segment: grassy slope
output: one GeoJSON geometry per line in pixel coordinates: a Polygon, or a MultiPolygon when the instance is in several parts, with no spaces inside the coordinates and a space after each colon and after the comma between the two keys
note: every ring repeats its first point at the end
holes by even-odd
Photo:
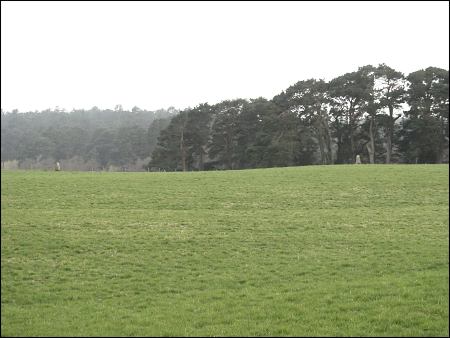
{"type": "Polygon", "coordinates": [[[218,172],[160,173],[1,172],[1,323],[2,335],[237,335],[409,335],[448,336],[449,266],[448,165],[376,165],[346,166],[342,165],[218,172]]]}

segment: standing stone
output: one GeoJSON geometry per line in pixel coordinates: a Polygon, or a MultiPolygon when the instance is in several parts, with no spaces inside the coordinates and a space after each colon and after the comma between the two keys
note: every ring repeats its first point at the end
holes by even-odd
{"type": "Polygon", "coordinates": [[[361,161],[359,153],[357,156],[356,154],[356,159],[355,164],[361,164],[361,161]]]}
{"type": "Polygon", "coordinates": [[[60,163],[58,162],[56,162],[55,171],[60,171],[61,170],[60,165],[60,163]]]}

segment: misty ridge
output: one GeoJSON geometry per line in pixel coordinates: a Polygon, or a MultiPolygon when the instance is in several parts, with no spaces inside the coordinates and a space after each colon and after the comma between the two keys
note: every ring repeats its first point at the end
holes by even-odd
{"type": "Polygon", "coordinates": [[[39,112],[27,112],[21,113],[16,110],[9,112],[1,112],[1,154],[2,168],[17,169],[52,169],[58,160],[64,170],[123,170],[142,171],[145,164],[150,160],[149,156],[156,145],[159,132],[168,126],[170,119],[179,112],[175,108],[161,109],[154,111],[148,111],[135,107],[128,111],[124,110],[121,105],[117,105],[113,110],[94,107],[88,110],[77,109],[67,112],[59,108],[49,109],[39,112]]]}
{"type": "Polygon", "coordinates": [[[60,162],[63,170],[156,171],[183,171],[225,169],[242,169],[306,165],[354,163],[358,154],[363,163],[449,163],[449,79],[448,70],[432,67],[416,71],[406,76],[384,64],[376,66],[368,65],[329,81],[311,79],[299,81],[271,99],[262,98],[225,100],[216,104],[201,103],[197,107],[180,110],[173,107],[150,112],[136,107],[127,112],[119,104],[113,109],[102,110],[95,107],[88,110],[77,109],[69,112],[59,109],[21,113],[14,111],[1,113],[1,168],[53,170],[55,162],[60,162]]]}

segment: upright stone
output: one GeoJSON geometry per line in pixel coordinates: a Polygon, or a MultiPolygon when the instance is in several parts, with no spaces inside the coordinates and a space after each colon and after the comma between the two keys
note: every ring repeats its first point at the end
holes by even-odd
{"type": "Polygon", "coordinates": [[[359,153],[357,156],[356,154],[356,159],[355,164],[361,164],[361,161],[359,153]]]}

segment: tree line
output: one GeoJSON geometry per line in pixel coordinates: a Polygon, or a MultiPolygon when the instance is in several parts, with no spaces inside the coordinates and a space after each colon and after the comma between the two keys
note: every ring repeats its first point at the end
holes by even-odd
{"type": "Polygon", "coordinates": [[[407,76],[384,64],[376,66],[366,65],[355,71],[337,77],[330,81],[311,79],[297,82],[270,100],[264,98],[227,100],[213,105],[206,103],[179,112],[171,121],[167,128],[161,131],[148,168],[152,170],[180,170],[237,169],[318,164],[337,164],[354,163],[356,155],[360,155],[364,163],[437,163],[448,162],[449,138],[449,70],[431,67],[413,72],[407,76]]]}
{"type": "Polygon", "coordinates": [[[148,111],[135,107],[128,112],[119,105],[112,109],[101,110],[95,107],[89,110],[73,110],[69,112],[59,109],[21,113],[14,111],[1,113],[1,155],[2,167],[13,162],[20,168],[51,169],[58,160],[66,170],[181,170],[239,169],[304,165],[354,163],[358,154],[364,163],[436,163],[449,162],[449,79],[448,70],[432,67],[416,71],[406,76],[384,64],[376,66],[367,65],[328,81],[313,79],[299,81],[271,99],[260,98],[226,100],[213,105],[206,103],[180,111],[172,107],[166,110],[148,111]]]}
{"type": "Polygon", "coordinates": [[[172,107],[155,111],[148,111],[135,107],[130,111],[126,111],[118,104],[113,110],[109,109],[102,110],[96,107],[89,110],[75,110],[67,112],[58,108],[37,112],[30,112],[20,113],[16,110],[11,112],[1,112],[1,154],[2,168],[14,163],[16,168],[33,169],[51,169],[57,161],[61,163],[63,170],[102,170],[114,168],[118,170],[143,170],[143,165],[148,163],[151,153],[156,145],[158,136],[161,130],[167,127],[171,118],[179,112],[172,107]]]}

